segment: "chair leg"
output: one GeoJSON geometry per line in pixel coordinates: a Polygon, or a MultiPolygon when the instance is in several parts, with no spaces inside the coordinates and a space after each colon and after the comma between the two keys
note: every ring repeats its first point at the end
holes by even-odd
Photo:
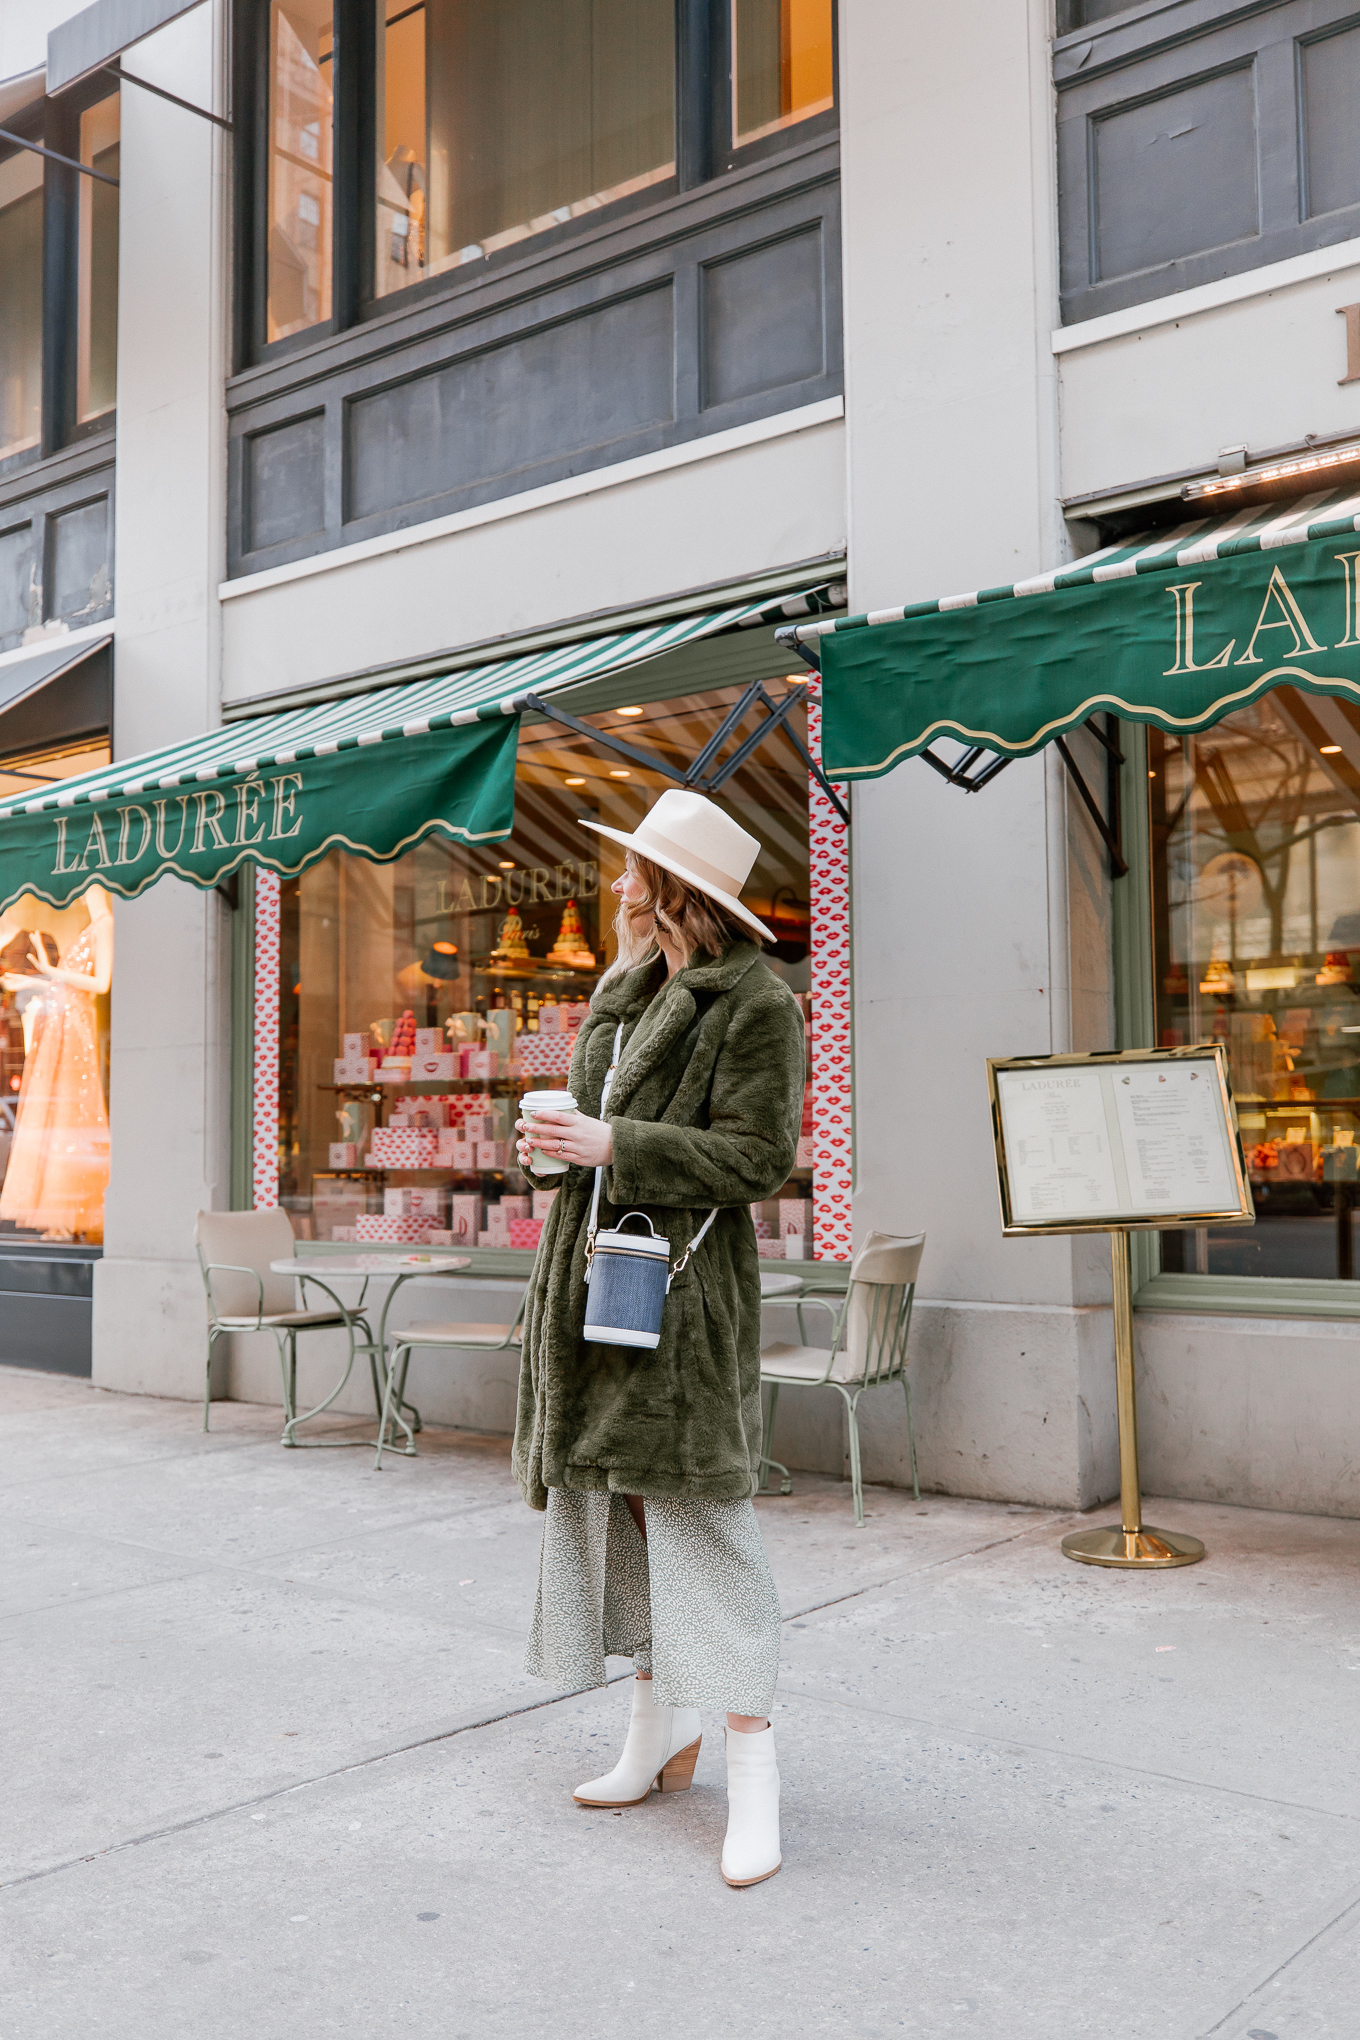
{"type": "Polygon", "coordinates": [[[855,1522],[857,1527],[863,1527],[864,1517],[860,1452],[857,1418],[857,1396],[853,1398],[846,1396],[846,1403],[848,1416],[849,1446],[855,1522]]]}
{"type": "Polygon", "coordinates": [[[295,1396],[295,1345],[293,1353],[294,1367],[290,1380],[289,1357],[290,1338],[287,1333],[276,1330],[274,1334],[278,1351],[285,1419],[281,1440],[284,1446],[294,1446],[293,1425],[296,1417],[295,1396]]]}
{"type": "Polygon", "coordinates": [[[216,1334],[210,1330],[208,1334],[205,1379],[203,1417],[203,1430],[206,1434],[210,1429],[210,1404],[212,1367],[216,1334]]]}
{"type": "MultiPolygon", "coordinates": [[[[768,1410],[765,1420],[763,1446],[767,1446],[772,1443],[779,1393],[779,1384],[774,1383],[769,1386],[769,1399],[768,1410]]],[[[769,1475],[772,1464],[768,1451],[763,1450],[761,1461],[761,1479],[758,1492],[769,1492],[769,1475]]]]}
{"type": "Polygon", "coordinates": [[[909,1382],[904,1371],[902,1378],[906,1401],[910,1459],[913,1481],[913,1492],[915,1500],[920,1501],[920,1494],[909,1382]]]}
{"type": "Polygon", "coordinates": [[[383,1451],[387,1440],[391,1413],[391,1405],[395,1380],[398,1349],[394,1347],[387,1358],[385,1386],[381,1405],[379,1427],[375,1456],[375,1471],[381,1470],[383,1451]]]}

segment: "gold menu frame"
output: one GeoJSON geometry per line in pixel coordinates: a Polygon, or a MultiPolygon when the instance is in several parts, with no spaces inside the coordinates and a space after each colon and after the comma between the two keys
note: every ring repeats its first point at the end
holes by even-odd
{"type": "Polygon", "coordinates": [[[1104,1567],[1164,1569],[1195,1563],[1206,1555],[1202,1542],[1193,1536],[1156,1529],[1142,1521],[1135,1384],[1130,1232],[1256,1221],[1232,1093],[1225,1045],[1216,1042],[1167,1049],[1118,1051],[988,1059],[987,1067],[1003,1237],[1030,1237],[1105,1231],[1110,1234],[1120,1474],[1121,1525],[1072,1532],[1062,1539],[1062,1553],[1075,1561],[1104,1567]],[[1239,1199],[1238,1208],[1184,1211],[1143,1216],[1119,1214],[1022,1224],[1013,1219],[997,1073],[1014,1070],[1051,1071],[1064,1068],[1111,1068],[1188,1061],[1214,1062],[1239,1199]]]}
{"type": "Polygon", "coordinates": [[[1027,1237],[1102,1231],[1159,1230],[1233,1223],[1255,1223],[1255,1213],[1231,1088],[1226,1047],[1216,1042],[1149,1050],[1127,1050],[987,1059],[987,1070],[1003,1237],[1027,1237]],[[1050,1071],[1065,1068],[1115,1068],[1153,1064],[1210,1060],[1214,1062],[1239,1198],[1238,1206],[1229,1209],[1191,1210],[1136,1216],[1114,1212],[1085,1219],[1061,1219],[1036,1223],[1018,1223],[1013,1217],[997,1071],[1023,1070],[1050,1071]]]}

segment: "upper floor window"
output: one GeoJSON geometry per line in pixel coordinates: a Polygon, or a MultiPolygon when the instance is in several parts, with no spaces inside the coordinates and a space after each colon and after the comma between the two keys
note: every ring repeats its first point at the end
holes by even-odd
{"type": "MultiPolygon", "coordinates": [[[[116,185],[85,177],[80,179],[79,213],[76,424],[88,423],[113,409],[116,398],[119,233],[118,192],[116,185]]],[[[80,116],[80,161],[116,180],[120,156],[120,102],[116,93],[87,108],[80,116]]]]}
{"type": "Polygon", "coordinates": [[[118,189],[120,104],[118,94],[102,90],[105,80],[10,114],[5,125],[17,139],[0,142],[0,462],[55,450],[104,422],[116,403],[119,214],[118,189]],[[23,143],[34,142],[52,153],[44,156],[23,143]]]}
{"type": "Polygon", "coordinates": [[[674,0],[388,0],[375,31],[374,67],[379,106],[373,292],[378,297],[497,251],[675,176],[674,0]]]}
{"type": "Polygon", "coordinates": [[[331,264],[334,30],[331,0],[273,0],[270,9],[270,122],[268,172],[268,252],[267,339],[272,342],[332,317],[331,264]]]}
{"type": "Polygon", "coordinates": [[[738,144],[747,144],[833,107],[832,0],[733,0],[733,133],[738,144]]]}
{"type": "Polygon", "coordinates": [[[238,344],[242,357],[320,327],[345,327],[402,291],[589,220],[608,207],[635,205],[699,184],[756,154],[787,147],[810,122],[834,123],[834,0],[246,0],[239,10],[238,77],[254,72],[254,147],[237,149],[253,188],[242,186],[248,310],[238,344]]]}
{"type": "Polygon", "coordinates": [[[43,158],[18,148],[0,162],[0,460],[37,445],[41,435],[43,158]]]}

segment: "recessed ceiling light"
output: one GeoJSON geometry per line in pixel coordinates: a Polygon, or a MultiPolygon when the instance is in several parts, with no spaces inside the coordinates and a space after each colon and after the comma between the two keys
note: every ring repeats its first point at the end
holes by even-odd
{"type": "Polygon", "coordinates": [[[644,712],[642,707],[638,706],[629,706],[619,708],[618,712],[621,716],[632,717],[641,716],[644,712]]]}
{"type": "Polygon", "coordinates": [[[611,769],[609,776],[618,779],[626,779],[630,778],[631,774],[627,769],[611,769]]]}
{"type": "Polygon", "coordinates": [[[1319,747],[1321,755],[1334,755],[1341,752],[1342,746],[1338,744],[1330,744],[1319,747]]]}
{"type": "Polygon", "coordinates": [[[511,870],[515,868],[513,861],[500,861],[499,868],[503,870],[511,870]]]}
{"type": "Polygon", "coordinates": [[[586,783],[584,777],[566,777],[565,784],[569,786],[580,786],[586,783]]]}

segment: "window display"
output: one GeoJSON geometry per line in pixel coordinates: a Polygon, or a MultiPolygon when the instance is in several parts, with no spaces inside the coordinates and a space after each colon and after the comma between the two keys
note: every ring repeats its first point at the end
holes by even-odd
{"type": "Polygon", "coordinates": [[[1148,731],[1157,1042],[1164,1047],[1216,1039],[1225,1043],[1257,1215],[1256,1226],[1163,1235],[1162,1266],[1166,1271],[1354,1280],[1360,1144],[1360,718],[1350,703],[1282,688],[1196,737],[1174,738],[1148,731]]]}
{"type": "Polygon", "coordinates": [[[103,1202],[109,1174],[107,1091],[108,1000],[114,959],[111,897],[94,884],[74,906],[58,910],[26,894],[0,919],[0,1025],[0,1083],[4,1088],[0,1111],[5,1147],[0,1199],[0,1234],[36,1232],[47,1241],[100,1243],[103,1235],[103,1202]]]}
{"type": "MultiPolygon", "coordinates": [[[[594,747],[588,739],[540,722],[520,733],[514,832],[501,843],[471,847],[433,836],[391,864],[375,865],[338,851],[278,888],[278,1037],[256,1047],[278,1070],[279,1196],[301,1237],[342,1241],[533,1248],[554,1192],[532,1187],[515,1165],[514,1122],[524,1092],[562,1088],[589,998],[614,953],[612,882],[622,871],[624,851],[578,826],[583,816],[629,832],[671,780],[594,747]]],[[[788,741],[778,734],[756,749],[716,798],[765,845],[743,898],[778,934],[768,959],[810,1012],[808,791],[805,767],[788,741]]],[[[688,764],[715,734],[741,691],[732,687],[668,702],[620,707],[587,718],[651,753],[688,764]]],[[[762,1256],[812,1258],[812,1119],[809,1099],[797,1167],[780,1194],[753,1211],[762,1256]]]]}

